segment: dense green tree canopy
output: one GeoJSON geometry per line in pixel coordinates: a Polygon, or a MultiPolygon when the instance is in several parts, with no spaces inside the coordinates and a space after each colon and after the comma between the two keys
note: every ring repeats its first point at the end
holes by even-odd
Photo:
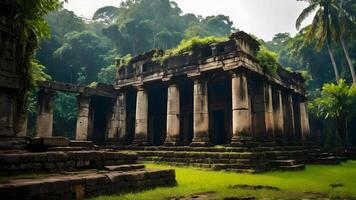
{"type": "MultiPolygon", "coordinates": [[[[108,6],[98,9],[91,19],[83,19],[77,16],[72,12],[62,8],[57,11],[46,13],[45,21],[41,21],[38,25],[48,23],[51,31],[51,38],[42,42],[36,56],[37,60],[43,65],[36,65],[40,70],[33,74],[41,75],[44,67],[53,80],[82,84],[89,84],[94,81],[108,83],[114,82],[116,72],[115,59],[120,58],[126,60],[132,56],[155,48],[168,49],[167,53],[160,59],[180,52],[189,50],[192,46],[211,41],[215,41],[216,37],[210,37],[205,39],[201,37],[215,36],[223,40],[225,36],[236,30],[228,16],[220,15],[204,17],[189,13],[184,14],[175,1],[163,0],[126,0],[118,7],[108,6]]],[[[266,48],[259,52],[258,57],[263,62],[267,70],[275,71],[276,61],[286,68],[301,72],[306,77],[311,78],[307,86],[309,96],[311,100],[321,95],[320,89],[324,83],[334,81],[333,65],[330,59],[330,53],[333,55],[340,77],[344,78],[347,83],[351,83],[350,63],[354,65],[356,56],[355,23],[355,15],[356,5],[354,0],[306,0],[311,4],[301,15],[297,23],[298,24],[309,14],[314,14],[315,19],[313,23],[301,29],[297,35],[292,36],[288,33],[279,33],[270,41],[263,41],[257,38],[266,48]],[[327,7],[331,12],[323,14],[327,7]],[[329,42],[329,50],[325,42],[329,42]],[[347,51],[349,59],[345,56],[347,51]]],[[[67,110],[63,106],[75,107],[75,102],[73,97],[60,94],[57,102],[59,110],[67,110]]],[[[55,127],[63,125],[67,118],[75,116],[73,112],[66,111],[68,115],[57,115],[55,127]]],[[[43,25],[45,32],[50,30],[43,25]]],[[[25,0],[21,3],[30,3],[25,0]]],[[[56,4],[56,8],[61,6],[56,4]]]]}

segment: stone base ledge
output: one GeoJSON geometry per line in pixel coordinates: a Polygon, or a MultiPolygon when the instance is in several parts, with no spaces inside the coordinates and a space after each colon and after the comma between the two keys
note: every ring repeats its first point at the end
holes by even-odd
{"type": "Polygon", "coordinates": [[[105,150],[97,151],[92,150],[90,151],[70,151],[36,152],[38,153],[28,152],[0,153],[0,174],[11,174],[27,172],[49,172],[72,171],[76,171],[86,169],[101,169],[107,165],[135,164],[138,158],[136,153],[121,152],[113,151],[103,151],[105,150]]]}
{"type": "Polygon", "coordinates": [[[37,199],[56,200],[71,199],[75,200],[103,195],[107,195],[119,193],[137,191],[160,186],[174,186],[176,183],[174,170],[152,170],[146,169],[144,170],[126,172],[95,172],[91,171],[76,173],[69,175],[56,175],[44,177],[39,177],[31,179],[16,179],[7,181],[6,183],[0,184],[0,195],[2,199],[11,200],[25,199],[23,200],[37,199]]]}

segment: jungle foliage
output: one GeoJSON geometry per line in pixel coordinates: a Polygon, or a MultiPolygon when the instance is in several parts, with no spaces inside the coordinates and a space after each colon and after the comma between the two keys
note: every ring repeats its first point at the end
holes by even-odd
{"type": "MultiPolygon", "coordinates": [[[[114,83],[116,70],[115,59],[119,59],[123,62],[127,62],[131,56],[156,48],[167,50],[165,55],[154,58],[161,61],[171,56],[181,53],[190,51],[196,46],[225,40],[227,35],[236,30],[228,16],[220,15],[204,17],[189,13],[185,15],[175,2],[167,0],[126,0],[117,7],[109,6],[98,9],[91,19],[84,19],[61,7],[56,11],[46,14],[45,21],[41,21],[38,25],[48,23],[51,31],[51,38],[42,42],[36,56],[37,60],[46,67],[45,72],[51,76],[53,80],[86,85],[95,82],[114,83]]],[[[307,16],[313,14],[315,19],[312,24],[301,29],[297,35],[292,36],[288,33],[279,33],[270,41],[259,40],[265,48],[261,48],[257,55],[258,60],[268,73],[274,74],[279,63],[284,67],[291,70],[301,72],[302,76],[308,80],[307,85],[308,94],[311,101],[322,96],[321,89],[324,83],[333,82],[335,78],[335,65],[340,76],[347,84],[352,84],[352,71],[356,56],[355,23],[355,2],[351,0],[304,0],[309,2],[309,6],[301,14],[296,24],[299,29],[299,24],[307,16]]],[[[76,102],[66,101],[63,94],[59,94],[58,106],[73,106],[76,102]]],[[[55,127],[68,117],[62,116],[55,119],[55,127]]],[[[354,123],[349,123],[349,133],[356,128],[352,127],[354,123]]],[[[313,115],[316,120],[323,120],[317,116],[313,115]]],[[[65,112],[76,112],[72,108],[65,112]]],[[[355,116],[349,120],[355,122],[355,116]]]]}
{"type": "MultiPolygon", "coordinates": [[[[77,84],[87,85],[93,82],[114,83],[116,72],[115,58],[127,62],[131,56],[154,48],[171,49],[169,55],[188,50],[192,47],[201,43],[218,41],[213,37],[204,40],[200,37],[213,36],[224,37],[236,30],[228,16],[221,15],[204,17],[193,14],[184,14],[175,2],[167,0],[128,0],[121,3],[119,7],[108,6],[98,9],[91,19],[84,19],[65,9],[59,3],[55,4],[59,9],[46,15],[40,23],[45,25],[47,32],[52,36],[42,42],[36,54],[37,60],[46,67],[45,71],[53,80],[77,84]],[[179,44],[178,48],[172,49],[179,44]]],[[[56,97],[55,106],[59,108],[54,112],[66,112],[66,115],[55,114],[54,132],[60,131],[64,122],[73,120],[76,110],[67,108],[74,108],[77,102],[74,98],[59,92],[56,97]]],[[[73,132],[74,126],[70,126],[68,131],[73,132]]],[[[35,100],[35,95],[29,99],[35,100]]]]}

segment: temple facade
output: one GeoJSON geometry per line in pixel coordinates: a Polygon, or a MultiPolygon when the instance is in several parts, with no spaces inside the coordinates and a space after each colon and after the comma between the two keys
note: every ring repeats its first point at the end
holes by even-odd
{"type": "MultiPolygon", "coordinates": [[[[154,50],[133,58],[127,63],[117,59],[117,78],[116,83],[111,90],[93,89],[89,95],[90,89],[68,89],[76,86],[67,86],[67,90],[59,90],[78,93],[78,116],[76,134],[76,140],[92,140],[99,143],[122,145],[130,144],[139,145],[168,145],[173,146],[180,145],[201,146],[220,145],[241,146],[254,143],[291,144],[301,144],[308,141],[310,136],[305,93],[303,86],[304,81],[299,73],[291,72],[279,67],[276,74],[268,73],[258,62],[255,57],[260,45],[256,40],[244,32],[240,31],[231,35],[228,41],[199,46],[188,52],[173,56],[163,60],[157,59],[165,53],[160,50],[154,50]],[[100,96],[105,98],[96,100],[100,96]]],[[[53,111],[51,104],[53,91],[60,89],[53,84],[40,84],[39,112],[36,131],[38,136],[49,137],[52,131],[53,111]]]]}
{"type": "Polygon", "coordinates": [[[198,47],[190,52],[168,58],[163,62],[155,61],[155,56],[160,55],[161,51],[153,51],[134,58],[126,65],[118,62],[118,69],[116,89],[119,93],[115,115],[117,119],[113,125],[114,131],[121,140],[125,138],[127,143],[158,145],[216,145],[221,144],[242,145],[251,141],[263,142],[298,143],[308,140],[309,134],[309,126],[306,108],[306,99],[303,87],[303,80],[300,74],[289,72],[279,67],[276,75],[271,75],[265,72],[254,57],[259,47],[259,43],[249,35],[241,31],[231,35],[229,41],[198,47]]]}

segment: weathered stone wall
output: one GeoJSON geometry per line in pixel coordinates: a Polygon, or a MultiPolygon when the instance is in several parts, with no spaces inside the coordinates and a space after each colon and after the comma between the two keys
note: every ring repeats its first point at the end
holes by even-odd
{"type": "Polygon", "coordinates": [[[38,178],[37,180],[25,179],[16,179],[0,185],[0,195],[3,199],[12,200],[16,200],[20,199],[27,200],[39,199],[48,200],[79,200],[85,198],[93,197],[101,195],[108,195],[125,192],[145,190],[159,186],[164,187],[176,185],[174,170],[167,170],[144,170],[125,172],[121,172],[117,171],[113,172],[103,172],[80,174],[53,176],[38,178]]]}
{"type": "Polygon", "coordinates": [[[124,153],[104,151],[71,151],[67,152],[55,151],[54,152],[32,153],[25,152],[13,153],[4,153],[0,154],[0,171],[1,175],[6,175],[14,173],[27,172],[47,172],[74,171],[86,169],[101,169],[107,165],[113,165],[132,164],[136,163],[137,159],[137,155],[133,153],[124,153]]]}
{"type": "MultiPolygon", "coordinates": [[[[230,144],[236,146],[248,144],[248,140],[265,143],[273,143],[278,140],[278,144],[284,144],[285,139],[290,143],[300,143],[302,134],[308,132],[307,117],[299,99],[305,97],[305,91],[303,85],[303,80],[300,74],[288,71],[279,66],[275,74],[268,73],[255,57],[260,45],[255,39],[242,31],[238,31],[230,36],[228,41],[211,44],[206,44],[194,47],[189,53],[187,52],[167,58],[163,62],[159,62],[155,56],[163,54],[161,50],[154,50],[134,57],[129,63],[122,65],[122,61],[118,61],[117,81],[116,89],[123,92],[129,90],[137,93],[136,106],[136,139],[142,137],[144,141],[150,141],[151,135],[150,123],[153,117],[150,109],[152,100],[147,102],[147,98],[153,95],[150,90],[144,89],[154,86],[168,86],[168,91],[161,91],[162,95],[168,95],[168,101],[161,103],[169,108],[166,116],[167,122],[166,127],[167,133],[166,145],[178,144],[180,139],[182,144],[196,146],[216,144],[230,144]],[[179,89],[184,87],[183,82],[194,82],[191,96],[193,100],[191,109],[186,105],[180,96],[186,96],[184,91],[179,89]],[[193,133],[193,138],[186,137],[190,134],[190,120],[192,121],[193,133]],[[226,84],[224,88],[231,87],[227,92],[217,86],[220,84],[226,84]],[[217,122],[220,118],[225,118],[223,122],[217,122]],[[220,133],[215,133],[218,126],[220,133]],[[194,116],[192,120],[189,113],[194,116]],[[149,122],[147,131],[147,121],[149,122]]],[[[155,94],[155,101],[159,97],[155,94]]]]}
{"type": "Polygon", "coordinates": [[[21,45],[19,42],[19,34],[18,27],[15,26],[14,19],[16,8],[16,3],[12,0],[5,0],[0,2],[0,137],[15,137],[21,113],[22,105],[24,98],[24,92],[27,83],[26,70],[23,64],[23,59],[21,45]]]}

